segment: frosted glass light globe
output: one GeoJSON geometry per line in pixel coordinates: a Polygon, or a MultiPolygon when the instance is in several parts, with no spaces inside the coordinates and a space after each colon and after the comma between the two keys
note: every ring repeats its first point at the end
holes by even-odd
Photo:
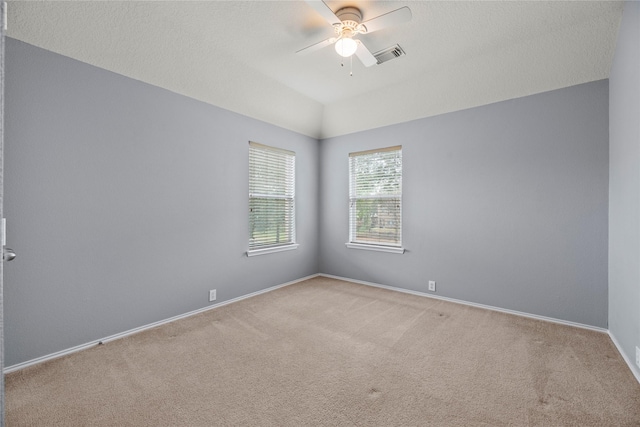
{"type": "Polygon", "coordinates": [[[356,41],[351,38],[342,38],[335,43],[335,49],[338,54],[344,57],[349,57],[355,53],[357,49],[357,45],[356,41]]]}

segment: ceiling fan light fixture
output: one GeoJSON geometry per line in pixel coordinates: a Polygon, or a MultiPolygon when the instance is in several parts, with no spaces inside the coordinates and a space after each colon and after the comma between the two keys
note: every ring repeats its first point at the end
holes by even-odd
{"type": "Polygon", "coordinates": [[[353,55],[356,51],[358,46],[356,41],[349,37],[344,37],[340,39],[335,43],[335,49],[338,54],[343,57],[349,57],[353,55]]]}

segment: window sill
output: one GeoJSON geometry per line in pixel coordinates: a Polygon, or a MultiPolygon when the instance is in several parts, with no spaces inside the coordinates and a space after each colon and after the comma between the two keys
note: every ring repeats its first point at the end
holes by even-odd
{"type": "Polygon", "coordinates": [[[260,249],[248,250],[246,253],[248,257],[256,256],[285,251],[297,249],[299,244],[296,243],[283,246],[272,247],[260,249]]]}
{"type": "Polygon", "coordinates": [[[406,250],[402,247],[383,246],[379,245],[362,244],[354,243],[345,243],[346,246],[351,249],[357,249],[375,251],[403,254],[406,250]]]}

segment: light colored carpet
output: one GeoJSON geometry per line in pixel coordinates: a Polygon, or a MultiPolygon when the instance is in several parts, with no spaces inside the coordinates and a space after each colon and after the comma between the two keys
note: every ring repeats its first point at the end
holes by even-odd
{"type": "Polygon", "coordinates": [[[7,375],[6,380],[6,419],[9,426],[425,426],[640,426],[640,387],[606,334],[320,277],[287,287],[7,375]]]}

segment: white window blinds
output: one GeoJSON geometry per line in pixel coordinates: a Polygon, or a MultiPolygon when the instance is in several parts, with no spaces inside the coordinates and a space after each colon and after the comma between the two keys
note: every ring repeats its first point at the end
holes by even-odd
{"type": "Polygon", "coordinates": [[[259,249],[276,247],[295,243],[295,153],[290,151],[250,142],[249,153],[249,216],[250,232],[249,251],[259,249]]]}
{"type": "Polygon", "coordinates": [[[391,147],[349,154],[349,166],[350,176],[349,187],[350,209],[350,242],[361,244],[400,247],[402,232],[402,155],[401,146],[391,147]]]}

